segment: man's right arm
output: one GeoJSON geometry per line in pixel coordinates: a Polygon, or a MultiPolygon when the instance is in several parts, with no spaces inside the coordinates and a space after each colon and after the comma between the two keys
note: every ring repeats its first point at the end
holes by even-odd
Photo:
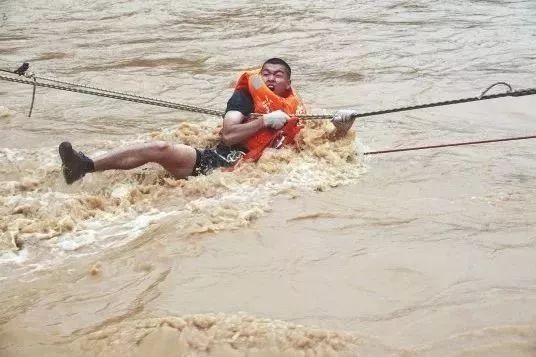
{"type": "Polygon", "coordinates": [[[226,111],[223,122],[223,128],[221,132],[221,137],[223,144],[230,147],[237,145],[242,144],[264,126],[262,119],[257,119],[246,122],[246,118],[254,111],[253,101],[250,94],[245,88],[241,90],[236,90],[228,101],[226,111]]]}
{"type": "Polygon", "coordinates": [[[244,90],[240,91],[235,91],[229,100],[223,122],[223,128],[221,134],[222,143],[230,147],[239,144],[243,144],[258,131],[263,128],[268,127],[275,129],[281,129],[289,119],[288,115],[280,110],[275,111],[264,115],[252,113],[254,109],[253,100],[247,91],[244,90]],[[247,117],[251,120],[246,121],[247,117]]]}
{"type": "Polygon", "coordinates": [[[226,113],[223,122],[223,128],[221,134],[222,142],[229,147],[243,143],[261,129],[265,127],[263,116],[244,123],[246,117],[239,111],[230,110],[226,113]]]}

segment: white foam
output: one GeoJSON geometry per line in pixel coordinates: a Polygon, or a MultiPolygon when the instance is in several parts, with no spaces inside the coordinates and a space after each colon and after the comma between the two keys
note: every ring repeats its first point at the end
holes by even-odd
{"type": "Polygon", "coordinates": [[[25,262],[29,258],[28,251],[24,249],[23,250],[17,251],[0,251],[0,264],[8,263],[12,263],[21,264],[25,262]]]}
{"type": "Polygon", "coordinates": [[[125,184],[124,185],[120,185],[114,188],[111,193],[110,196],[114,198],[118,198],[121,199],[125,197],[129,194],[130,190],[131,187],[129,185],[125,184]]]}
{"type": "MultiPolygon", "coordinates": [[[[31,248],[25,248],[19,251],[5,251],[0,253],[0,265],[13,266],[19,266],[23,270],[17,273],[19,279],[28,276],[31,282],[31,273],[47,269],[62,263],[71,258],[78,258],[98,253],[104,250],[121,246],[138,238],[146,229],[151,224],[163,218],[178,213],[176,212],[161,212],[157,210],[152,210],[146,213],[132,217],[132,212],[123,215],[109,216],[105,219],[96,219],[87,221],[76,231],[60,235],[43,242],[43,246],[48,248],[50,253],[40,257],[39,263],[28,263],[35,260],[31,248]]],[[[8,276],[0,277],[0,280],[8,279],[8,276]]]]}
{"type": "Polygon", "coordinates": [[[12,116],[16,113],[15,112],[11,110],[7,107],[3,106],[0,106],[0,118],[7,118],[12,116]]]}
{"type": "Polygon", "coordinates": [[[67,233],[51,239],[47,244],[52,248],[55,253],[68,253],[69,256],[73,256],[73,251],[82,256],[90,254],[103,249],[115,247],[123,245],[137,238],[150,224],[174,213],[175,212],[161,212],[154,209],[143,214],[139,214],[136,212],[130,212],[120,215],[108,215],[104,218],[89,220],[83,223],[76,231],[67,233]],[[90,249],[84,250],[80,248],[92,247],[90,249]]]}
{"type": "Polygon", "coordinates": [[[56,148],[46,147],[48,148],[30,149],[24,149],[0,148],[0,162],[4,162],[7,164],[19,164],[22,162],[27,162],[30,164],[34,164],[39,167],[40,170],[54,168],[58,167],[59,161],[56,148]]]}

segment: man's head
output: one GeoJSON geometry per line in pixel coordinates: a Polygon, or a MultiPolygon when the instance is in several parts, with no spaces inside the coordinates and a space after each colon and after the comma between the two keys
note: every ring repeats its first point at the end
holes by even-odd
{"type": "Polygon", "coordinates": [[[271,90],[276,94],[280,96],[285,96],[291,88],[291,69],[289,65],[283,60],[279,58],[271,58],[264,63],[261,69],[261,75],[263,80],[270,90],[271,90]]]}

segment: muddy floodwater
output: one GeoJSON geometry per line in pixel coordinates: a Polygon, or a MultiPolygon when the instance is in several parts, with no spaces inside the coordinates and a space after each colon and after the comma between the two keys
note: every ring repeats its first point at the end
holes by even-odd
{"type": "MultiPolygon", "coordinates": [[[[92,157],[121,146],[157,140],[209,148],[217,142],[222,118],[38,87],[32,117],[28,118],[32,87],[0,79],[0,356],[536,356],[536,139],[368,156],[364,151],[536,135],[536,96],[491,100],[358,119],[347,137],[333,142],[326,137],[334,128],[328,120],[307,121],[297,147],[268,152],[256,165],[243,165],[237,170],[177,181],[154,164],[132,170],[90,174],[69,187],[62,179],[57,145],[65,139],[92,157]]],[[[479,95],[488,85],[503,80],[516,89],[536,87],[536,2],[532,0],[487,0],[271,1],[86,1],[0,0],[0,69],[15,69],[24,61],[39,76],[143,95],[223,111],[241,71],[257,67],[269,57],[282,57],[292,66],[292,82],[310,112],[331,113],[338,109],[375,110],[479,95]]]]}

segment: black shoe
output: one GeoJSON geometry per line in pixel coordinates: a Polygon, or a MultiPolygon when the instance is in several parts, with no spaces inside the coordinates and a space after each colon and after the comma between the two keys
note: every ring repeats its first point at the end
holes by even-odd
{"type": "Polygon", "coordinates": [[[68,142],[62,142],[59,146],[59,154],[62,161],[62,172],[67,184],[71,184],[76,181],[83,177],[87,172],[94,172],[94,162],[81,152],[76,152],[72,149],[72,145],[68,142]]]}

